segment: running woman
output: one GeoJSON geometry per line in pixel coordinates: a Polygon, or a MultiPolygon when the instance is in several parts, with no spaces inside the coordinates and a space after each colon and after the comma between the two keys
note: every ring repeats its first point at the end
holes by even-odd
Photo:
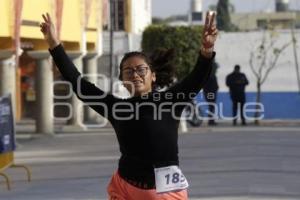
{"type": "Polygon", "coordinates": [[[214,56],[214,45],[218,32],[214,23],[215,19],[215,13],[206,15],[205,23],[202,35],[202,42],[199,46],[199,53],[197,62],[191,73],[186,76],[182,81],[174,84],[167,89],[159,92],[155,88],[171,81],[170,77],[162,73],[165,69],[169,68],[173,55],[171,51],[161,51],[149,59],[143,52],[128,52],[123,58],[120,64],[120,79],[130,93],[132,97],[122,99],[105,92],[83,78],[67,55],[62,45],[56,36],[54,25],[48,13],[42,15],[44,21],[40,25],[41,30],[48,45],[50,53],[59,70],[65,79],[71,83],[74,91],[79,99],[86,103],[92,103],[91,108],[109,120],[115,130],[121,153],[117,171],[113,174],[107,189],[109,200],[188,200],[188,195],[187,191],[188,183],[179,166],[178,149],[178,128],[181,114],[186,105],[191,101],[204,85],[210,75],[214,56]]]}

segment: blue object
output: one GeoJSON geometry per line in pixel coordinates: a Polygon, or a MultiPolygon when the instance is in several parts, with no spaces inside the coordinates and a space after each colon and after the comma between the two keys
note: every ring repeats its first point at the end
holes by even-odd
{"type": "MultiPolygon", "coordinates": [[[[261,97],[261,102],[264,109],[263,115],[263,119],[282,119],[286,120],[291,119],[300,119],[300,94],[297,92],[262,92],[261,97]]],[[[222,115],[226,117],[232,117],[232,103],[228,92],[219,92],[217,95],[217,104],[218,112],[219,116],[222,115]]],[[[256,92],[246,92],[246,102],[248,103],[247,109],[253,109],[256,107],[253,105],[248,104],[257,102],[256,101],[256,92]]],[[[205,103],[205,99],[201,91],[196,98],[198,103],[205,103]]],[[[203,113],[207,114],[207,107],[208,106],[204,105],[200,107],[204,111],[203,113]]],[[[247,114],[250,116],[254,116],[254,113],[248,112],[247,114]]]]}
{"type": "Polygon", "coordinates": [[[14,151],[16,146],[15,142],[14,121],[12,108],[11,99],[10,95],[6,95],[8,96],[0,97],[0,154],[9,152],[14,151]]]}

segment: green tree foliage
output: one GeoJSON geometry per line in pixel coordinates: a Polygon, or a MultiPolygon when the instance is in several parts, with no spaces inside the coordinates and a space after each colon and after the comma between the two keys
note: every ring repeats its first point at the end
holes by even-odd
{"type": "Polygon", "coordinates": [[[220,30],[226,31],[230,31],[232,30],[232,26],[230,17],[229,8],[229,0],[219,0],[217,6],[217,28],[220,30]]]}
{"type": "Polygon", "coordinates": [[[188,27],[178,26],[180,27],[172,27],[164,25],[151,25],[143,32],[142,47],[143,51],[147,53],[151,53],[158,48],[172,48],[176,51],[176,56],[174,62],[175,67],[176,65],[176,75],[179,80],[188,74],[193,68],[196,62],[196,60],[199,54],[200,44],[201,39],[202,27],[198,26],[188,27]]]}

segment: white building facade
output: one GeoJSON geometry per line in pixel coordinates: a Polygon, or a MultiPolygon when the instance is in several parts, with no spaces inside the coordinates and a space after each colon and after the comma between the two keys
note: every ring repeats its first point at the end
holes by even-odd
{"type": "Polygon", "coordinates": [[[149,26],[152,22],[152,4],[151,0],[131,0],[131,9],[129,9],[129,12],[131,12],[130,17],[131,15],[131,33],[136,34],[142,34],[142,33],[147,26],[149,26]]]}

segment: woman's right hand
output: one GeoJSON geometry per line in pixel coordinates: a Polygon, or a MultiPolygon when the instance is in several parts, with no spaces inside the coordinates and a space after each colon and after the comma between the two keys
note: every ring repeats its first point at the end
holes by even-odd
{"type": "Polygon", "coordinates": [[[45,14],[42,14],[42,16],[44,20],[45,21],[40,24],[40,29],[44,36],[44,38],[47,42],[49,46],[50,49],[52,49],[59,45],[60,43],[57,37],[54,24],[53,23],[49,14],[47,12],[45,16],[45,14]]]}
{"type": "Polygon", "coordinates": [[[206,16],[205,23],[202,36],[201,54],[206,57],[208,58],[212,57],[214,46],[216,39],[217,39],[218,31],[215,24],[215,18],[216,14],[217,13],[213,12],[212,13],[208,11],[206,16]]]}

